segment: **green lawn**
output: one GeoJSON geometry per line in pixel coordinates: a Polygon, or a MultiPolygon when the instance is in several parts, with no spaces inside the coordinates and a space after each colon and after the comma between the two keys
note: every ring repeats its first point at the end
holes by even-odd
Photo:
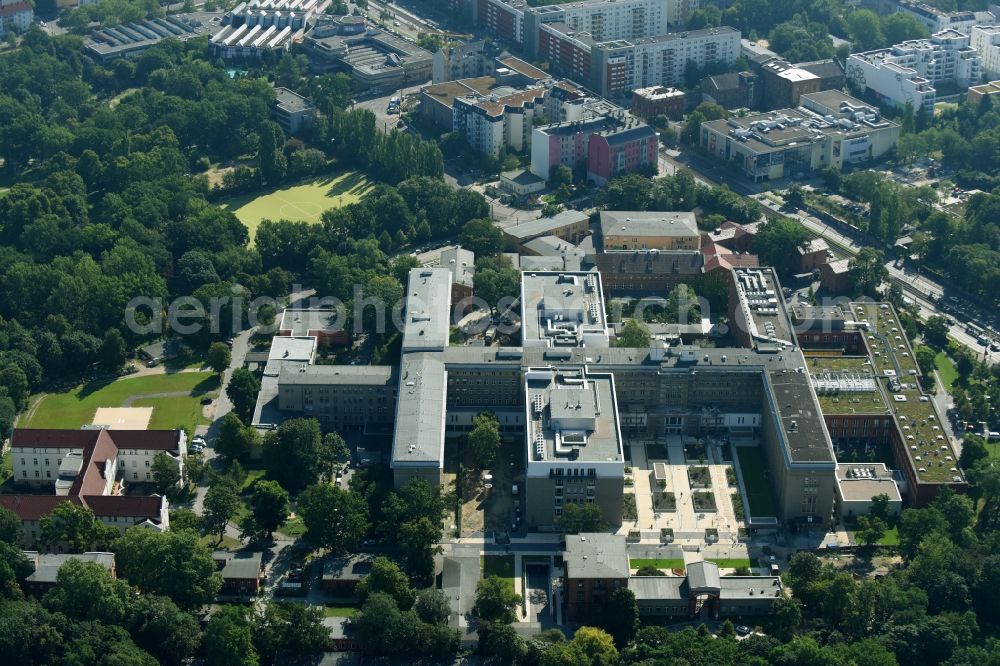
{"type": "Polygon", "coordinates": [[[504,579],[507,582],[510,589],[514,589],[514,555],[488,555],[481,558],[482,573],[483,578],[494,576],[504,579]]]}
{"type": "Polygon", "coordinates": [[[300,516],[296,516],[296,517],[288,520],[281,526],[278,528],[277,532],[292,538],[298,538],[304,535],[306,528],[302,519],[300,516]]]}
{"type": "Polygon", "coordinates": [[[708,558],[708,561],[714,563],[721,568],[731,568],[750,567],[750,560],[746,558],[723,559],[708,558]]]}
{"type": "Polygon", "coordinates": [[[770,484],[766,475],[767,467],[763,451],[758,447],[744,447],[736,447],[738,460],[747,495],[747,499],[752,516],[761,517],[776,516],[776,510],[771,492],[770,484]]]}
{"type": "Polygon", "coordinates": [[[636,569],[640,569],[648,566],[667,571],[674,569],[684,569],[684,564],[683,558],[652,558],[648,559],[644,558],[630,559],[630,567],[636,569]]]}
{"type": "Polygon", "coordinates": [[[996,442],[988,443],[987,442],[986,447],[991,457],[996,459],[1000,459],[1000,443],[996,442]]]}
{"type": "Polygon", "coordinates": [[[898,530],[895,526],[887,530],[883,536],[878,542],[879,545],[886,546],[897,546],[900,544],[898,530]]]}
{"type": "Polygon", "coordinates": [[[954,364],[948,356],[943,352],[938,352],[935,358],[935,364],[942,383],[950,390],[955,381],[960,377],[954,364]]]}
{"type": "Polygon", "coordinates": [[[222,202],[222,207],[233,212],[248,229],[252,240],[262,219],[301,221],[317,223],[323,211],[359,201],[372,186],[363,174],[353,171],[342,171],[261,193],[232,197],[222,202]]]}
{"type": "Polygon", "coordinates": [[[325,605],[324,608],[324,617],[339,617],[352,618],[358,611],[358,607],[354,606],[347,606],[325,605]]]}
{"type": "Polygon", "coordinates": [[[219,387],[218,376],[210,372],[187,372],[180,373],[118,379],[113,381],[98,381],[79,386],[66,393],[44,395],[35,406],[22,415],[18,425],[24,428],[50,428],[75,429],[92,422],[96,409],[100,407],[121,407],[128,399],[138,395],[158,393],[187,392],[185,396],[137,399],[131,406],[154,407],[149,429],[193,428],[208,421],[201,416],[200,400],[203,396],[216,394],[219,387]]]}

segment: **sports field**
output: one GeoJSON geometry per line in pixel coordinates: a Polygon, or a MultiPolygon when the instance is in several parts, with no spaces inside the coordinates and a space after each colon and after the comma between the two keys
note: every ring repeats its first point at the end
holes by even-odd
{"type": "Polygon", "coordinates": [[[233,212],[242,223],[249,229],[251,240],[255,237],[256,230],[263,219],[301,221],[317,223],[323,211],[360,201],[373,185],[363,174],[353,171],[342,171],[262,193],[232,197],[222,202],[222,207],[233,212]]]}
{"type": "Polygon", "coordinates": [[[121,379],[114,381],[93,382],[76,387],[68,392],[41,396],[20,418],[18,426],[24,428],[50,428],[73,429],[95,422],[100,408],[137,407],[153,408],[147,428],[152,429],[193,428],[208,421],[202,415],[200,399],[207,395],[216,395],[219,387],[218,376],[210,372],[183,372],[121,379]]]}

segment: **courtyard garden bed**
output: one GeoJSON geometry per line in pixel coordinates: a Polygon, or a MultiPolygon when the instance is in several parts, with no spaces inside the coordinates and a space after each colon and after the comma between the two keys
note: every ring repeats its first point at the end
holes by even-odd
{"type": "Polygon", "coordinates": [[[715,497],[713,493],[709,491],[696,491],[692,493],[692,501],[694,512],[713,512],[717,511],[717,506],[715,497]]]}

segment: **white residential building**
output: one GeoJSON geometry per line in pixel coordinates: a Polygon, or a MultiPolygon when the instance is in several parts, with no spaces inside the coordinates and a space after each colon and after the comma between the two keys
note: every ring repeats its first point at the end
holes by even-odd
{"type": "Polygon", "coordinates": [[[538,35],[541,25],[555,23],[564,24],[569,32],[589,34],[595,41],[634,39],[664,34],[674,27],[683,25],[692,11],[698,7],[698,0],[585,0],[570,3],[527,8],[524,14],[525,47],[528,53],[534,55],[538,46],[538,35]]]}
{"type": "Polygon", "coordinates": [[[996,78],[1000,73],[1000,25],[973,26],[970,33],[971,47],[975,49],[979,55],[982,73],[990,78],[996,78]]]}
{"type": "Polygon", "coordinates": [[[890,48],[849,55],[845,76],[860,91],[870,91],[885,103],[900,107],[909,102],[916,109],[932,114],[939,87],[952,88],[957,92],[963,92],[981,79],[980,55],[970,44],[970,36],[952,29],[936,32],[930,39],[908,40],[890,48]]]}
{"type": "Polygon", "coordinates": [[[475,150],[497,159],[504,147],[514,152],[520,152],[530,146],[530,134],[536,114],[544,118],[546,88],[536,88],[501,96],[495,93],[488,95],[470,94],[464,97],[455,98],[453,106],[453,129],[462,133],[471,147],[475,150]]]}
{"type": "Polygon", "coordinates": [[[20,33],[26,32],[34,18],[33,13],[33,3],[22,0],[0,0],[0,36],[4,36],[9,30],[20,33]]]}
{"type": "Polygon", "coordinates": [[[602,95],[614,98],[631,95],[632,90],[658,85],[674,86],[684,83],[684,74],[689,62],[701,68],[713,63],[733,63],[741,55],[741,32],[730,27],[721,27],[666,34],[634,40],[613,41],[595,44],[592,49],[591,71],[593,75],[592,85],[602,95]]]}

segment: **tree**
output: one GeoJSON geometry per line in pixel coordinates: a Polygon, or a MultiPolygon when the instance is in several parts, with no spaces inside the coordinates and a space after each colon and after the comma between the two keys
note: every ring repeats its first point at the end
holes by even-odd
{"type": "Polygon", "coordinates": [[[332,432],[324,435],[323,444],[324,453],[329,456],[333,463],[342,463],[347,462],[350,458],[350,451],[344,439],[339,433],[332,432]]]}
{"type": "Polygon", "coordinates": [[[856,534],[863,544],[870,547],[876,544],[884,536],[887,526],[884,520],[880,518],[871,516],[859,516],[857,523],[858,527],[856,534]]]}
{"type": "Polygon", "coordinates": [[[477,585],[475,604],[472,611],[478,621],[495,622],[509,624],[514,622],[517,618],[515,610],[522,600],[507,583],[504,579],[496,576],[491,576],[479,581],[477,585]]]}
{"type": "Polygon", "coordinates": [[[271,185],[276,185],[284,178],[287,167],[287,161],[281,148],[284,143],[284,135],[280,127],[272,121],[264,122],[259,132],[260,141],[259,156],[260,170],[264,184],[271,185]]]}
{"type": "Polygon", "coordinates": [[[864,295],[874,298],[878,297],[878,289],[888,278],[888,271],[885,265],[884,252],[870,247],[864,247],[849,260],[849,274],[855,294],[864,295]]]}
{"type": "Polygon", "coordinates": [[[869,515],[873,517],[887,522],[889,519],[889,498],[887,494],[882,493],[872,497],[869,511],[869,515]]]}
{"type": "Polygon", "coordinates": [[[192,615],[181,610],[168,597],[157,595],[145,594],[136,596],[132,602],[126,624],[137,645],[149,652],[163,664],[178,665],[188,660],[195,653],[201,642],[201,632],[197,621],[192,615]]]}
{"type": "Polygon", "coordinates": [[[723,622],[718,634],[720,638],[731,639],[735,639],[736,635],[734,626],[731,620],[727,619],[723,622]]]}
{"type": "Polygon", "coordinates": [[[599,193],[598,198],[609,210],[632,210],[643,211],[649,208],[652,196],[652,183],[649,178],[636,173],[632,173],[612,179],[606,184],[599,193]]]}
{"type": "Polygon", "coordinates": [[[416,577],[426,579],[432,575],[434,570],[433,554],[441,549],[435,545],[441,540],[442,530],[440,526],[440,518],[433,522],[428,518],[424,516],[403,524],[399,531],[399,541],[401,549],[405,556],[410,573],[416,577]]]}
{"type": "Polygon", "coordinates": [[[810,235],[807,229],[796,221],[789,218],[770,219],[762,224],[753,240],[753,252],[759,256],[761,265],[773,266],[780,275],[788,275],[797,265],[797,250],[802,247],[808,242],[810,235]]]}
{"type": "Polygon", "coordinates": [[[945,318],[938,315],[934,315],[929,317],[925,324],[923,333],[924,339],[928,344],[940,350],[947,348],[948,343],[949,327],[945,318]]]}
{"type": "Polygon", "coordinates": [[[323,624],[323,614],[320,608],[293,603],[284,603],[271,600],[252,619],[251,624],[254,643],[262,663],[269,664],[283,664],[301,660],[303,657],[315,655],[325,649],[330,639],[330,632],[323,624]]]}
{"type": "Polygon", "coordinates": [[[20,546],[22,537],[22,522],[19,516],[12,511],[4,507],[0,507],[0,541],[12,545],[20,546]]]}
{"type": "Polygon", "coordinates": [[[989,451],[983,438],[975,435],[967,434],[962,441],[962,451],[959,460],[960,466],[965,470],[971,470],[976,467],[980,460],[986,459],[989,455],[989,451]]]}
{"type": "Polygon", "coordinates": [[[118,573],[143,592],[167,596],[180,608],[186,610],[196,609],[214,600],[222,582],[209,548],[200,542],[197,534],[189,530],[160,532],[144,529],[129,529],[114,545],[118,573]]]}
{"type": "Polygon", "coordinates": [[[434,588],[428,588],[418,593],[414,605],[414,609],[422,621],[431,624],[438,624],[446,622],[451,613],[449,601],[441,590],[434,588]]]}
{"type": "Polygon", "coordinates": [[[248,617],[248,610],[240,606],[226,605],[213,614],[206,628],[203,640],[204,650],[208,663],[221,666],[256,666],[260,663],[252,639],[251,624],[248,617]]]}
{"type": "Polygon", "coordinates": [[[562,185],[572,185],[573,181],[573,176],[572,169],[566,165],[560,165],[551,172],[550,180],[553,187],[558,187],[562,185]]]}
{"type": "Polygon", "coordinates": [[[207,355],[207,363],[212,370],[217,373],[221,373],[228,369],[231,362],[231,350],[227,344],[220,342],[215,342],[209,348],[207,355]]]}
{"type": "Polygon", "coordinates": [[[200,516],[190,509],[175,509],[170,511],[170,527],[171,531],[190,530],[198,534],[202,527],[202,521],[200,516]]]}
{"type": "Polygon", "coordinates": [[[44,603],[49,610],[62,613],[75,620],[94,620],[112,624],[121,623],[126,616],[131,602],[131,594],[128,584],[123,581],[114,579],[100,563],[70,559],[58,571],[56,585],[45,594],[44,603]]]}
{"type": "MultiPolygon", "coordinates": [[[[639,609],[634,592],[625,586],[614,591],[608,600],[607,606],[602,614],[604,620],[602,626],[614,639],[615,644],[622,647],[626,646],[634,637],[640,625],[639,609]]],[[[654,575],[664,575],[660,572],[654,575]]]]}
{"type": "Polygon", "coordinates": [[[316,546],[329,548],[335,555],[353,551],[358,547],[368,527],[368,506],[364,499],[356,493],[328,484],[317,484],[306,488],[298,498],[297,507],[306,527],[306,538],[316,546]]]}
{"type": "Polygon", "coordinates": [[[607,526],[603,518],[600,507],[596,502],[588,502],[584,504],[566,504],[561,515],[556,520],[561,531],[565,534],[573,534],[602,531],[607,526]]]}
{"type": "Polygon", "coordinates": [[[775,601],[772,611],[772,629],[775,636],[781,640],[786,641],[790,640],[801,623],[802,619],[801,603],[796,599],[791,599],[784,597],[779,597],[775,601]]]}
{"type": "Polygon", "coordinates": [[[56,507],[51,514],[42,517],[40,521],[40,541],[47,549],[53,549],[58,544],[65,544],[67,553],[81,553],[91,550],[107,550],[108,546],[118,535],[118,530],[104,524],[96,519],[90,510],[82,506],[66,501],[56,507]]]}
{"type": "Polygon", "coordinates": [[[233,410],[243,422],[247,422],[251,419],[260,388],[260,383],[252,373],[246,368],[237,368],[233,373],[226,389],[227,395],[233,405],[233,410]]]}
{"type": "Polygon", "coordinates": [[[249,502],[253,517],[262,530],[267,533],[269,539],[274,531],[284,523],[289,513],[289,497],[287,492],[277,483],[273,481],[258,481],[255,485],[249,502]]]}
{"type": "Polygon", "coordinates": [[[649,565],[644,566],[639,568],[636,573],[636,576],[665,576],[666,574],[661,570],[653,566],[649,565]]]}
{"type": "Polygon", "coordinates": [[[616,341],[616,345],[620,347],[637,348],[647,348],[650,346],[651,336],[648,327],[643,323],[635,319],[630,319],[623,325],[618,334],[616,341]]]}
{"type": "Polygon", "coordinates": [[[250,456],[254,449],[260,445],[260,437],[256,429],[244,425],[235,412],[229,412],[220,420],[219,433],[214,443],[216,453],[232,459],[244,459],[250,456]]]}
{"type": "Polygon", "coordinates": [[[112,328],[107,331],[102,342],[99,353],[102,364],[107,368],[111,370],[116,370],[122,366],[126,359],[127,355],[126,345],[124,339],[118,329],[112,328]]]}
{"type": "Polygon", "coordinates": [[[488,623],[484,622],[477,625],[477,632],[479,636],[479,651],[485,655],[497,657],[507,663],[519,663],[526,653],[527,647],[524,639],[520,636],[512,625],[501,623],[488,623]]]}
{"type": "Polygon", "coordinates": [[[151,468],[151,472],[154,483],[159,493],[164,494],[176,490],[181,480],[181,474],[178,462],[165,452],[160,452],[154,458],[151,468]]]}
{"type": "Polygon", "coordinates": [[[697,295],[692,288],[685,284],[678,284],[668,293],[666,312],[668,323],[690,324],[701,320],[701,309],[697,295]]]}
{"type": "Polygon", "coordinates": [[[496,254],[503,248],[503,234],[500,228],[489,219],[471,219],[464,225],[459,236],[459,242],[461,246],[473,252],[477,257],[484,256],[491,256],[496,254]]]}
{"type": "Polygon", "coordinates": [[[793,183],[786,192],[784,198],[787,205],[793,208],[802,208],[805,203],[805,192],[801,185],[797,183],[793,183]]]}
{"type": "Polygon", "coordinates": [[[500,445],[499,423],[492,413],[485,412],[474,417],[472,430],[468,433],[467,444],[467,457],[471,464],[480,470],[489,468],[494,464],[500,445]]]}
{"type": "Polygon", "coordinates": [[[204,509],[203,524],[209,532],[218,533],[220,543],[225,535],[225,528],[241,506],[238,489],[230,480],[224,477],[218,477],[206,493],[204,500],[204,509]]]}
{"type": "Polygon", "coordinates": [[[415,595],[407,577],[394,562],[384,557],[377,557],[372,563],[371,572],[359,582],[356,591],[356,596],[364,603],[371,595],[384,594],[390,597],[399,609],[408,610],[414,603],[415,595]]]}
{"type": "Polygon", "coordinates": [[[587,626],[578,628],[571,643],[579,647],[590,663],[596,665],[613,664],[618,661],[618,651],[615,646],[613,636],[598,628],[587,626]]]}
{"type": "Polygon", "coordinates": [[[288,420],[281,424],[276,432],[271,432],[264,438],[263,457],[270,478],[278,482],[291,493],[295,493],[318,480],[330,471],[331,457],[325,452],[323,439],[317,419],[298,418],[288,420]]]}

